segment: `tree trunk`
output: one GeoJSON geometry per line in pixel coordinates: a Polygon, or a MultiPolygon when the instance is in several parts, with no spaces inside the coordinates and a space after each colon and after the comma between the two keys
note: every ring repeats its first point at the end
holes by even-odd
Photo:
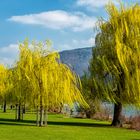
{"type": "Polygon", "coordinates": [[[39,107],[37,105],[36,116],[36,125],[39,126],[39,107]]]}
{"type": "Polygon", "coordinates": [[[24,109],[25,111],[24,106],[23,104],[22,109],[22,114],[21,118],[23,121],[24,115],[24,109]]]}
{"type": "Polygon", "coordinates": [[[13,105],[10,106],[11,110],[13,109],[13,105]]]}
{"type": "Polygon", "coordinates": [[[3,112],[6,113],[6,100],[4,100],[3,108],[3,112]]]}
{"type": "Polygon", "coordinates": [[[18,108],[18,121],[22,120],[21,119],[21,105],[19,103],[18,108]]]}
{"type": "Polygon", "coordinates": [[[89,110],[86,111],[86,116],[87,118],[91,118],[91,111],[89,110]]]}
{"type": "Polygon", "coordinates": [[[44,109],[43,111],[43,106],[41,104],[40,109],[40,117],[39,126],[43,126],[43,115],[44,109]]]}
{"type": "Polygon", "coordinates": [[[47,127],[47,108],[45,106],[44,111],[44,123],[43,121],[45,127],[46,125],[47,127]]]}
{"type": "Polygon", "coordinates": [[[111,125],[117,127],[122,127],[122,104],[120,103],[116,103],[118,104],[114,104],[114,111],[113,120],[111,125]]]}
{"type": "Polygon", "coordinates": [[[25,105],[25,103],[22,107],[23,114],[27,113],[26,112],[25,105]]]}
{"type": "Polygon", "coordinates": [[[18,105],[16,103],[15,114],[15,120],[17,120],[18,116],[18,105]]]}

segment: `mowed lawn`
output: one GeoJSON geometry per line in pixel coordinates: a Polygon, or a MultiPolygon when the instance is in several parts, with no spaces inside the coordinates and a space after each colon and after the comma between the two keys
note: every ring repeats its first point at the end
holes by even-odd
{"type": "Polygon", "coordinates": [[[0,140],[140,140],[140,132],[138,131],[121,128],[112,128],[109,124],[109,122],[98,121],[94,120],[87,119],[69,118],[62,115],[50,114],[49,113],[48,120],[48,126],[46,127],[36,127],[35,124],[35,119],[36,115],[34,114],[26,114],[23,122],[18,122],[14,121],[14,113],[0,113],[0,140]]]}

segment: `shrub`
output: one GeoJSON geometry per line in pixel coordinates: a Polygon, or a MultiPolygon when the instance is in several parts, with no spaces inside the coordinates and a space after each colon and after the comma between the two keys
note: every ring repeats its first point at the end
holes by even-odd
{"type": "Polygon", "coordinates": [[[137,130],[139,130],[140,132],[140,115],[136,115],[138,116],[132,117],[130,119],[130,128],[137,130]]]}

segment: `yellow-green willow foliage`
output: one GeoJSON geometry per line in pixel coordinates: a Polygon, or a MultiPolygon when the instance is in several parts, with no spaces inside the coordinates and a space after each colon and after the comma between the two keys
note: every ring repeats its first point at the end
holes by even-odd
{"type": "Polygon", "coordinates": [[[12,83],[10,78],[11,74],[11,71],[5,67],[5,66],[0,64],[0,96],[2,96],[9,93],[10,92],[12,87],[12,83]]]}
{"type": "Polygon", "coordinates": [[[3,96],[4,93],[6,88],[5,86],[6,74],[7,69],[3,66],[5,65],[0,64],[0,96],[3,96]]]}
{"type": "Polygon", "coordinates": [[[8,102],[9,104],[10,100],[10,94],[12,86],[12,81],[11,83],[10,77],[11,73],[9,69],[7,69],[4,65],[0,64],[0,98],[1,100],[4,104],[4,110],[2,111],[6,112],[6,102],[8,102]]]}
{"type": "MultiPolygon", "coordinates": [[[[89,107],[85,101],[82,96],[80,91],[81,89],[81,85],[80,80],[66,65],[61,63],[59,57],[60,57],[58,53],[50,50],[48,46],[48,40],[46,44],[41,43],[37,43],[33,42],[29,47],[28,41],[25,41],[24,43],[20,45],[20,55],[19,60],[16,67],[18,76],[17,75],[19,82],[21,78],[21,82],[16,89],[18,93],[20,89],[21,90],[24,90],[19,92],[25,92],[24,87],[25,89],[24,85],[26,85],[28,90],[30,90],[29,96],[28,93],[27,93],[30,104],[40,108],[41,113],[41,117],[39,118],[42,118],[42,112],[47,110],[47,108],[52,107],[58,107],[63,105],[64,104],[68,104],[72,106],[74,102],[78,102],[81,105],[85,107],[89,107]],[[28,83],[28,86],[24,81],[25,78],[28,83]]],[[[43,119],[40,119],[40,124],[42,120],[43,119]]]]}
{"type": "Polygon", "coordinates": [[[4,66],[4,65],[1,64],[0,67],[0,97],[1,101],[5,104],[3,104],[4,106],[4,110],[2,111],[6,112],[6,93],[7,89],[6,85],[7,75],[7,70],[4,66]]]}
{"type": "Polygon", "coordinates": [[[11,79],[12,83],[11,96],[12,104],[16,106],[16,114],[15,119],[20,120],[22,119],[20,118],[22,117],[23,120],[23,110],[25,106],[25,105],[29,103],[28,96],[30,97],[31,96],[30,92],[31,92],[30,88],[29,84],[30,86],[29,82],[26,77],[24,71],[25,73],[23,65],[22,66],[21,62],[18,62],[15,67],[11,71],[12,74],[11,79]],[[22,112],[22,116],[21,116],[21,112],[22,112]]]}
{"type": "Polygon", "coordinates": [[[93,58],[91,62],[91,68],[94,86],[95,90],[100,98],[118,103],[140,105],[140,17],[139,19],[140,11],[140,6],[137,4],[133,6],[125,7],[122,3],[119,8],[115,7],[112,3],[106,6],[109,17],[108,21],[104,21],[103,19],[99,20],[99,33],[96,37],[96,46],[93,50],[93,58]]]}

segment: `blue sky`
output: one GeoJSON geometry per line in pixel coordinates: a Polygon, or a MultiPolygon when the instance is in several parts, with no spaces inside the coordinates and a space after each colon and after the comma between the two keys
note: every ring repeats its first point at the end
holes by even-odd
{"type": "MultiPolygon", "coordinates": [[[[31,41],[33,40],[40,41],[44,41],[49,38],[53,43],[53,48],[59,51],[63,50],[79,48],[86,47],[90,47],[94,45],[94,40],[96,33],[94,32],[94,28],[96,24],[97,19],[100,17],[106,18],[107,16],[104,7],[108,2],[108,0],[21,0],[0,0],[0,63],[3,63],[7,65],[11,65],[17,57],[18,53],[18,43],[23,42],[26,37],[31,41]]],[[[126,3],[131,3],[140,2],[140,0],[122,0],[126,3]]],[[[113,0],[114,3],[117,4],[117,0],[113,0]]]]}

